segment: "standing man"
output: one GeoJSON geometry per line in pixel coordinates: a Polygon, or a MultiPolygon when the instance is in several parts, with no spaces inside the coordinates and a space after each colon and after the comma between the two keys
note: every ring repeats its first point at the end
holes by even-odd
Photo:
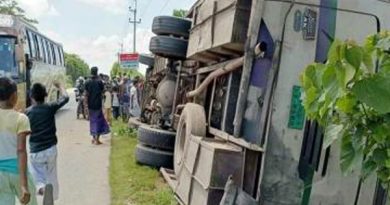
{"type": "Polygon", "coordinates": [[[121,114],[123,122],[127,122],[129,119],[130,115],[129,110],[130,112],[130,94],[131,84],[130,80],[126,77],[124,77],[120,86],[120,92],[121,114]]]}
{"type": "Polygon", "coordinates": [[[103,112],[103,103],[104,85],[102,81],[98,75],[98,67],[91,67],[91,79],[87,81],[85,85],[85,89],[88,106],[89,111],[90,129],[90,133],[93,138],[91,143],[97,145],[103,144],[100,142],[100,136],[106,134],[110,132],[107,122],[104,117],[103,112]]]}
{"type": "Polygon", "coordinates": [[[138,87],[139,85],[140,79],[138,76],[134,78],[133,81],[132,85],[130,89],[130,113],[131,117],[140,117],[141,113],[139,97],[139,91],[138,87]]]}

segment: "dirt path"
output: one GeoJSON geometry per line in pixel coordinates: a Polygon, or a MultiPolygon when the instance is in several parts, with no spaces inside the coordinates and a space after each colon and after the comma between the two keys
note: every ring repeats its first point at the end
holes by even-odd
{"type": "Polygon", "coordinates": [[[74,99],[73,93],[70,92],[71,100],[66,107],[59,112],[57,116],[57,125],[59,142],[58,147],[59,151],[58,162],[58,169],[60,188],[60,198],[55,205],[110,205],[110,191],[108,177],[110,146],[110,138],[106,137],[102,139],[104,144],[100,146],[95,146],[91,145],[89,133],[89,125],[87,121],[83,120],[76,120],[76,103],[74,99]]]}

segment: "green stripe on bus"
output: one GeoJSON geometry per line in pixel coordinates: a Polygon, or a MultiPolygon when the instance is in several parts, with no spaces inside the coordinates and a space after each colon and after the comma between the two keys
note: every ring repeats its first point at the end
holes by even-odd
{"type": "Polygon", "coordinates": [[[301,205],[308,205],[310,201],[311,192],[312,188],[314,173],[314,169],[310,168],[309,168],[308,172],[309,172],[307,177],[304,181],[304,191],[303,193],[301,205]]]}

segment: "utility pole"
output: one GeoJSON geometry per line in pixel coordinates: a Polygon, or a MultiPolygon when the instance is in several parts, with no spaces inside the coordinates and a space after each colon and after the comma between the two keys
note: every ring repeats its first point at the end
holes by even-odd
{"type": "Polygon", "coordinates": [[[134,8],[135,6],[134,10],[130,5],[129,9],[130,13],[133,13],[133,19],[131,19],[130,17],[129,22],[133,24],[134,28],[133,33],[133,52],[136,53],[136,36],[137,24],[140,24],[141,23],[141,19],[138,19],[137,21],[137,0],[134,0],[134,8]]]}
{"type": "Polygon", "coordinates": [[[123,54],[124,50],[124,46],[122,42],[120,45],[121,48],[118,53],[118,63],[120,66],[120,54],[123,54]]]}

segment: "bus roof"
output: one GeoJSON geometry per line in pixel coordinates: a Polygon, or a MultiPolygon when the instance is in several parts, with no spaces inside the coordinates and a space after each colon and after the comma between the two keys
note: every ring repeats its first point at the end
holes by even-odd
{"type": "Polygon", "coordinates": [[[58,46],[62,46],[63,45],[55,41],[43,34],[39,32],[39,31],[36,26],[35,26],[19,16],[13,15],[4,14],[0,14],[0,28],[6,28],[10,29],[14,28],[23,27],[29,29],[29,30],[39,34],[41,36],[45,38],[58,46]]]}

